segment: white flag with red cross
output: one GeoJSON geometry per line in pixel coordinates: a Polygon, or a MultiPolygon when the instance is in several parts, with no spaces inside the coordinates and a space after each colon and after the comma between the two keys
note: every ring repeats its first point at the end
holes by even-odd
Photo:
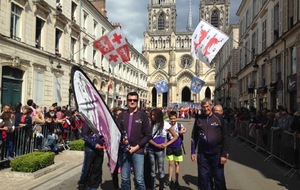
{"type": "Polygon", "coordinates": [[[202,20],[201,20],[194,32],[192,36],[191,52],[192,56],[193,56],[204,62],[208,67],[211,67],[210,63],[218,52],[229,38],[226,34],[221,31],[208,23],[202,20]]]}
{"type": "Polygon", "coordinates": [[[106,35],[97,40],[93,43],[94,45],[109,62],[112,66],[114,66],[120,63],[130,61],[130,57],[128,45],[125,39],[125,36],[123,32],[120,28],[116,28],[116,29],[112,31],[106,35]]]}

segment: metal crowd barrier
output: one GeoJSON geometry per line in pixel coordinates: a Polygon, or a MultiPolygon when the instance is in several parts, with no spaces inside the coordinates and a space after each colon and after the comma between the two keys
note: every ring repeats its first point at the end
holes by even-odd
{"type": "MultiPolygon", "coordinates": [[[[39,138],[34,131],[34,127],[32,131],[27,131],[27,133],[25,128],[17,128],[13,133],[9,134],[8,134],[7,138],[3,141],[2,142],[0,152],[0,163],[4,161],[6,161],[12,158],[26,154],[31,153],[34,151],[44,151],[44,147],[47,142],[48,129],[46,124],[40,125],[42,128],[42,132],[43,138],[39,138]]],[[[76,140],[75,135],[71,129],[66,129],[70,132],[67,135],[67,141],[71,141],[76,140]]],[[[65,144],[64,148],[69,147],[67,146],[69,145],[65,144]]]]}
{"type": "Polygon", "coordinates": [[[284,174],[284,176],[288,176],[291,178],[296,173],[298,169],[298,173],[300,174],[300,169],[297,167],[300,162],[300,150],[299,152],[300,135],[299,137],[295,134],[287,132],[278,131],[274,131],[270,129],[266,128],[260,128],[250,129],[255,126],[249,124],[249,123],[244,121],[240,121],[236,123],[236,139],[241,139],[245,143],[249,144],[254,145],[253,151],[260,149],[264,151],[270,155],[264,161],[269,161],[274,158],[285,164],[291,168],[289,171],[284,174]]]}

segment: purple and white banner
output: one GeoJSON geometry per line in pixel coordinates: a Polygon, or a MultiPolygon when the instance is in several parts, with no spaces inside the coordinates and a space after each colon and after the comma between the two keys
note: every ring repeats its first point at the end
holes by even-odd
{"type": "Polygon", "coordinates": [[[76,103],[78,110],[86,116],[93,125],[93,127],[99,131],[99,135],[104,136],[105,144],[107,150],[107,154],[109,159],[109,163],[111,174],[114,170],[115,169],[118,157],[118,152],[121,135],[120,131],[115,121],[112,116],[111,112],[110,112],[108,107],[96,89],[93,84],[84,72],[77,66],[73,66],[71,71],[72,83],[72,87],[74,94],[76,103]]]}

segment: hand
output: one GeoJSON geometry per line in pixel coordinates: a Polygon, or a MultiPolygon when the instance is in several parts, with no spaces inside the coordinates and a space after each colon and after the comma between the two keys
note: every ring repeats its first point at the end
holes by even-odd
{"type": "Polygon", "coordinates": [[[196,154],[192,154],[191,157],[191,159],[194,163],[197,159],[197,155],[196,154]]]}
{"type": "Polygon", "coordinates": [[[140,148],[139,145],[135,145],[137,146],[131,146],[129,150],[129,153],[132,154],[134,153],[140,148]]]}
{"type": "Polygon", "coordinates": [[[165,144],[157,144],[157,146],[156,147],[160,149],[164,149],[165,148],[165,144]]]}
{"type": "Polygon", "coordinates": [[[220,162],[223,166],[227,161],[227,158],[223,157],[220,158],[220,162]]]}
{"type": "Polygon", "coordinates": [[[128,145],[129,143],[128,139],[123,139],[123,143],[124,145],[128,145]]]}
{"type": "Polygon", "coordinates": [[[97,149],[106,149],[106,147],[104,146],[99,145],[101,144],[96,144],[95,147],[97,149]]]}

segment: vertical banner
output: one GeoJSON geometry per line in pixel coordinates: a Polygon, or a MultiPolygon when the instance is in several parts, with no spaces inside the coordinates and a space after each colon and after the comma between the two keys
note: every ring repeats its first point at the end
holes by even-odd
{"type": "Polygon", "coordinates": [[[92,130],[100,133],[95,135],[100,135],[104,136],[105,144],[107,150],[107,154],[109,159],[109,163],[111,174],[115,169],[118,157],[118,152],[121,135],[120,131],[108,108],[106,104],[93,84],[84,72],[77,66],[73,66],[71,71],[72,83],[72,88],[74,92],[76,104],[79,111],[86,116],[91,123],[90,127],[95,127],[96,130],[92,130]]]}

